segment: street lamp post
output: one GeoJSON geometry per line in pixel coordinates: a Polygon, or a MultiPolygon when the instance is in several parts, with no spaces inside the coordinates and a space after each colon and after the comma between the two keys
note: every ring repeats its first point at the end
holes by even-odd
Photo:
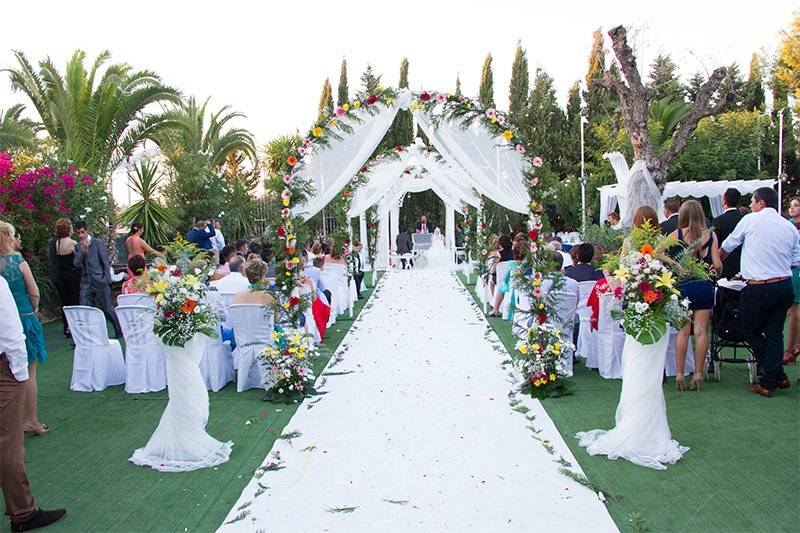
{"type": "Polygon", "coordinates": [[[779,139],[778,146],[779,150],[778,165],[778,171],[777,175],[778,181],[778,192],[779,206],[781,206],[781,212],[782,210],[782,169],[783,147],[783,114],[785,109],[785,107],[778,111],[779,117],[779,139]]]}
{"type": "Polygon", "coordinates": [[[588,121],[588,108],[582,105],[580,113],[580,168],[581,199],[581,206],[582,210],[581,219],[581,233],[585,235],[587,219],[586,218],[586,189],[587,177],[585,171],[585,154],[584,131],[584,126],[588,121]]]}

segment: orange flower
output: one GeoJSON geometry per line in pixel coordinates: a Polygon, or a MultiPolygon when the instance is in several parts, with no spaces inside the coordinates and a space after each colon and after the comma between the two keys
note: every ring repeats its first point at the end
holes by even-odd
{"type": "Polygon", "coordinates": [[[658,295],[653,291],[648,291],[643,294],[643,299],[644,299],[646,303],[650,304],[654,302],[658,299],[658,295]]]}
{"type": "Polygon", "coordinates": [[[647,244],[645,244],[641,249],[641,253],[644,254],[648,254],[652,256],[654,253],[654,249],[651,245],[647,244]]]}
{"type": "Polygon", "coordinates": [[[287,163],[290,167],[294,167],[297,163],[298,161],[296,157],[294,156],[289,156],[287,159],[287,163]]]}
{"type": "Polygon", "coordinates": [[[166,271],[168,267],[165,263],[159,263],[156,265],[156,269],[161,273],[167,272],[166,271]]]}
{"type": "Polygon", "coordinates": [[[186,314],[190,313],[194,310],[197,305],[197,301],[190,299],[186,299],[182,306],[181,311],[186,314]]]}

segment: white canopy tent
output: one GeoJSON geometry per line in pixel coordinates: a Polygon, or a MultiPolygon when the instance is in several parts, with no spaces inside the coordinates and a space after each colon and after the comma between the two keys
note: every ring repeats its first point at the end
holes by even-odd
{"type": "MultiPolygon", "coordinates": [[[[708,197],[711,208],[713,218],[722,213],[722,196],[727,189],[732,188],[737,190],[743,195],[749,194],[761,187],[773,187],[777,180],[763,179],[739,180],[732,181],[716,180],[677,182],[667,182],[661,196],[662,200],[671,197],[691,197],[695,198],[708,197]]],[[[599,187],[600,195],[600,222],[604,221],[608,214],[616,210],[619,205],[621,215],[627,212],[627,192],[628,184],[633,168],[629,169],[623,155],[618,152],[603,155],[614,168],[618,183],[599,187]]],[[[665,218],[662,209],[656,209],[660,220],[665,218]]]]}
{"type": "Polygon", "coordinates": [[[445,202],[447,209],[445,234],[448,243],[454,244],[454,212],[464,202],[477,207],[480,203],[473,190],[516,212],[527,213],[530,200],[524,181],[527,162],[520,153],[509,149],[505,140],[490,133],[477,122],[465,128],[460,120],[442,121],[434,126],[432,116],[413,105],[414,95],[404,88],[390,106],[376,108],[374,114],[361,113],[359,121],[346,121],[352,130],[338,139],[331,139],[326,147],[318,147],[306,154],[296,176],[312,184],[314,190],[305,206],[299,207],[305,219],[312,217],[330,202],[342,190],[364,165],[385,135],[399,110],[411,109],[419,127],[424,131],[438,152],[439,159],[419,145],[407,154],[371,169],[368,183],[357,190],[348,214],[352,218],[358,216],[362,242],[366,244],[366,222],[364,214],[372,205],[377,205],[379,218],[378,266],[384,268],[398,232],[399,208],[406,193],[431,189],[445,202]],[[407,169],[417,169],[406,174],[407,169]]]}

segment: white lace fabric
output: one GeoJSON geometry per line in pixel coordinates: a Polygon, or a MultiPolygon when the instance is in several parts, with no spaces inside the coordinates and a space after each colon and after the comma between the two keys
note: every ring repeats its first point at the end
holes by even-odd
{"type": "Polygon", "coordinates": [[[197,334],[183,347],[165,346],[169,400],[158,426],[145,447],[137,449],[129,460],[135,464],[149,467],[164,472],[181,472],[217,466],[228,461],[233,442],[220,442],[206,433],[205,428],[209,414],[209,396],[199,366],[207,339],[204,335],[197,334]]]}
{"type": "Polygon", "coordinates": [[[609,431],[597,429],[575,434],[580,446],[584,446],[590,455],[604,455],[613,460],[622,458],[641,466],[664,471],[667,464],[675,464],[689,449],[673,439],[668,425],[662,381],[666,353],[669,337],[665,334],[660,341],[651,345],[642,345],[630,336],[626,337],[622,355],[622,388],[615,418],[616,426],[609,431]]]}

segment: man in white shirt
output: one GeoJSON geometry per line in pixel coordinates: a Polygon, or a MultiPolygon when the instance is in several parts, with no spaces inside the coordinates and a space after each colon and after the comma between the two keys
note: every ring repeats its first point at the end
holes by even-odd
{"type": "Polygon", "coordinates": [[[241,256],[235,255],[229,262],[230,274],[220,279],[210,282],[210,285],[215,288],[221,294],[235,294],[248,288],[250,284],[244,273],[244,268],[245,260],[241,256]]]}
{"type": "Polygon", "coordinates": [[[776,388],[787,389],[790,383],[782,367],[783,331],[786,314],[793,301],[793,290],[791,282],[792,267],[800,264],[800,237],[796,228],[778,213],[778,198],[774,189],[763,187],[753,192],[750,208],[752,212],[745,216],[721,245],[720,255],[723,260],[738,246],[742,245],[741,264],[741,275],[748,285],[743,289],[740,303],[741,331],[754,354],[758,365],[759,383],[748,387],[750,391],[769,398],[776,388]]]}
{"type": "MultiPolygon", "coordinates": [[[[225,239],[223,234],[221,230],[221,226],[218,220],[214,224],[215,230],[215,234],[210,237],[212,248],[218,255],[225,246],[225,239]]],[[[206,231],[209,232],[208,228],[206,231]]]]}
{"type": "Polygon", "coordinates": [[[67,512],[63,509],[44,511],[38,507],[30,490],[24,463],[24,435],[22,427],[22,413],[25,384],[28,378],[28,361],[23,330],[10,289],[5,278],[0,277],[0,309],[6,311],[0,315],[0,486],[4,497],[6,513],[11,518],[11,531],[24,531],[48,525],[60,519],[67,512]]]}

